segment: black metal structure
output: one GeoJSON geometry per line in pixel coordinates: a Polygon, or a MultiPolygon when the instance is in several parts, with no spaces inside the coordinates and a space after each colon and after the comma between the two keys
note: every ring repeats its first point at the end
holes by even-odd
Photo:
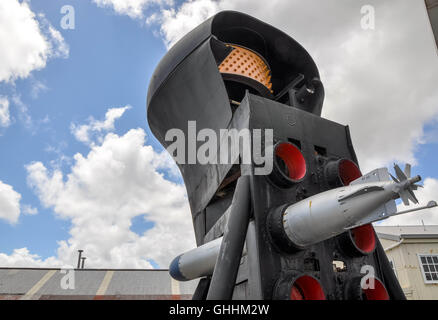
{"type": "Polygon", "coordinates": [[[311,196],[349,183],[361,175],[349,132],[349,128],[320,117],[324,98],[324,90],[317,67],[308,52],[293,39],[281,31],[248,15],[231,11],[225,11],[217,14],[186,35],[167,53],[159,64],[150,83],[147,101],[149,127],[165,148],[173,142],[165,139],[167,130],[178,128],[188,135],[188,121],[196,121],[197,131],[208,128],[218,133],[222,129],[272,129],[274,134],[275,154],[274,169],[269,176],[255,175],[253,163],[249,176],[243,176],[239,163],[223,164],[178,164],[185,183],[191,208],[197,244],[201,245],[225,234],[224,240],[234,239],[231,251],[223,243],[213,276],[201,280],[195,298],[272,299],[405,299],[402,291],[371,225],[365,226],[306,248],[298,248],[290,243],[280,226],[283,207],[311,196]],[[233,51],[234,46],[239,46],[262,57],[271,73],[272,93],[260,89],[260,83],[238,75],[230,76],[219,71],[219,67],[233,51]],[[375,291],[363,290],[360,285],[361,269],[365,265],[374,266],[377,286],[375,291]],[[305,163],[300,176],[292,176],[288,157],[301,154],[305,163]],[[236,182],[243,179],[249,190],[249,205],[245,205],[245,197],[236,193],[236,182]],[[233,202],[245,209],[238,218],[232,207],[230,217],[223,215],[233,202]],[[237,277],[232,271],[217,270],[223,266],[235,266],[239,261],[237,277]],[[246,255],[241,259],[241,243],[246,238],[246,255]],[[345,266],[341,269],[332,267],[335,260],[345,266]],[[227,227],[227,222],[240,224],[227,227]],[[230,285],[233,289],[231,297],[228,289],[230,285]],[[217,289],[219,283],[225,288],[217,289]]]}
{"type": "Polygon", "coordinates": [[[438,50],[438,1],[436,0],[425,0],[425,4],[427,9],[429,18],[430,20],[432,31],[434,35],[435,40],[438,50]]]}
{"type": "Polygon", "coordinates": [[[228,228],[224,231],[224,235],[219,255],[215,267],[208,294],[207,299],[212,300],[227,300],[232,298],[234,289],[234,285],[238,272],[240,263],[240,259],[244,246],[248,226],[250,218],[250,197],[249,176],[241,176],[237,182],[232,209],[228,223],[228,228]]]}

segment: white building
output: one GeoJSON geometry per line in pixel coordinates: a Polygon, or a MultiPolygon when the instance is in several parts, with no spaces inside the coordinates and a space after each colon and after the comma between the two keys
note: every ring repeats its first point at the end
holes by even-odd
{"type": "Polygon", "coordinates": [[[379,238],[397,277],[405,293],[407,299],[422,300],[438,300],[438,224],[431,226],[375,226],[375,230],[379,238]]]}

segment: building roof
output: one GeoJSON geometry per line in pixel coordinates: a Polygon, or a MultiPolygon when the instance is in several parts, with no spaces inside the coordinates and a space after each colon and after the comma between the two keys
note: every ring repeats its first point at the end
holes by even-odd
{"type": "Polygon", "coordinates": [[[179,282],[172,279],[167,270],[152,270],[86,269],[77,269],[73,270],[26,268],[0,268],[0,300],[9,299],[15,300],[20,299],[45,300],[62,299],[83,299],[87,300],[106,299],[116,300],[135,299],[141,300],[160,299],[190,299],[195,291],[198,281],[179,282]],[[74,271],[74,289],[66,288],[66,275],[74,271]]]}
{"type": "Polygon", "coordinates": [[[435,238],[438,239],[438,225],[411,225],[409,226],[374,226],[376,232],[379,237],[385,239],[397,241],[401,240],[402,238],[409,239],[431,239],[435,238]]]}

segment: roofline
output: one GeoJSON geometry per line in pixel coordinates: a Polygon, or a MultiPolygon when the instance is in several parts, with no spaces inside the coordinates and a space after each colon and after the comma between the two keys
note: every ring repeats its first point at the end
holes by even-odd
{"type": "Polygon", "coordinates": [[[374,226],[375,228],[379,228],[394,227],[400,227],[398,228],[409,227],[438,227],[438,224],[433,224],[435,225],[424,225],[426,226],[420,225],[381,225],[383,226],[379,225],[374,226]]]}
{"type": "Polygon", "coordinates": [[[401,234],[400,236],[401,238],[412,239],[416,238],[421,239],[434,239],[432,238],[438,239],[438,234],[401,234]]]}
{"type": "Polygon", "coordinates": [[[391,234],[380,233],[376,231],[377,234],[379,238],[382,238],[387,240],[398,241],[400,240],[400,236],[391,234]]]}
{"type": "Polygon", "coordinates": [[[384,239],[389,240],[398,241],[403,238],[408,239],[438,239],[438,234],[403,234],[397,235],[384,233],[376,232],[378,236],[384,239]]]}
{"type": "MultiPolygon", "coordinates": [[[[168,271],[170,270],[166,269],[110,269],[100,268],[102,269],[94,268],[87,268],[81,269],[73,268],[74,270],[79,271],[168,271]]],[[[72,269],[70,268],[47,268],[27,267],[0,267],[0,270],[59,270],[72,269]]]]}

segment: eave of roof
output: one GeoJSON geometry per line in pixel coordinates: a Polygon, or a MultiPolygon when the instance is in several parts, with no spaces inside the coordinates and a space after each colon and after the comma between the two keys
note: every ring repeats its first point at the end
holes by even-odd
{"type": "MultiPolygon", "coordinates": [[[[84,271],[164,271],[168,272],[168,269],[109,269],[101,268],[103,269],[91,268],[78,269],[76,268],[70,268],[79,271],[83,270],[84,271]]],[[[44,267],[40,268],[36,267],[0,267],[0,270],[53,270],[70,269],[68,268],[48,268],[44,267]]]]}
{"type": "Polygon", "coordinates": [[[383,239],[395,241],[399,241],[404,238],[405,239],[437,239],[438,241],[438,234],[402,234],[398,235],[381,233],[377,232],[378,237],[383,239]]]}

